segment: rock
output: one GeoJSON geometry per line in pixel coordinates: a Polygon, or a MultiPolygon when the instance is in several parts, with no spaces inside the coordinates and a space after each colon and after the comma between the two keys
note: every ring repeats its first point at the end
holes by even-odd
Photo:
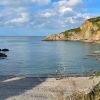
{"type": "Polygon", "coordinates": [[[97,61],[100,61],[100,58],[96,58],[97,61]]]}
{"type": "Polygon", "coordinates": [[[94,56],[94,57],[98,55],[94,54],[89,54],[86,56],[94,56]]]}
{"type": "Polygon", "coordinates": [[[7,57],[7,55],[3,53],[0,53],[0,58],[7,57]]]}
{"type": "Polygon", "coordinates": [[[100,54],[100,51],[95,51],[92,53],[96,54],[100,54]]]}
{"type": "Polygon", "coordinates": [[[6,52],[10,50],[8,49],[2,49],[2,51],[6,52]]]}
{"type": "Polygon", "coordinates": [[[1,52],[1,48],[0,50],[1,52]]]}
{"type": "Polygon", "coordinates": [[[87,58],[82,58],[85,59],[89,59],[87,58]]]}

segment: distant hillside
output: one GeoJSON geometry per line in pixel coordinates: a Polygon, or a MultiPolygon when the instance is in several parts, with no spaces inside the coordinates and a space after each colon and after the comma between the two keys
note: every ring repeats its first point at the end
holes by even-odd
{"type": "Polygon", "coordinates": [[[66,40],[77,40],[89,42],[98,42],[99,44],[100,40],[100,17],[95,17],[97,18],[92,18],[87,20],[78,28],[68,30],[63,32],[59,34],[53,34],[45,38],[45,40],[49,41],[53,41],[66,40]]]}

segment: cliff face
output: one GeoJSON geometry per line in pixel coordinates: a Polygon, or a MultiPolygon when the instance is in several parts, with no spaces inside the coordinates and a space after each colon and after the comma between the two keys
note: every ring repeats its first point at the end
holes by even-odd
{"type": "Polygon", "coordinates": [[[89,42],[100,42],[100,17],[96,17],[98,18],[93,18],[89,19],[78,28],[73,29],[69,30],[66,31],[59,34],[54,34],[47,37],[46,38],[45,40],[50,41],[65,40],[77,40],[89,42]]]}

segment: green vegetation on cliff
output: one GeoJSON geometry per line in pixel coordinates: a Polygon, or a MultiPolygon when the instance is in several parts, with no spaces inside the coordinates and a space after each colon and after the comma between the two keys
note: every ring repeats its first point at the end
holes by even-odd
{"type": "Polygon", "coordinates": [[[81,27],[77,28],[76,28],[68,30],[64,32],[61,32],[64,34],[65,32],[65,34],[69,32],[80,32],[81,31],[80,28],[81,27]]]}
{"type": "MultiPolygon", "coordinates": [[[[98,25],[96,26],[100,28],[100,17],[95,17],[97,18],[92,18],[87,20],[93,23],[93,24],[98,25]]],[[[99,28],[99,30],[100,30],[100,29],[99,28]]]]}
{"type": "Polygon", "coordinates": [[[64,34],[66,38],[67,36],[67,38],[70,37],[73,33],[74,31],[76,34],[80,32],[81,31],[80,27],[78,28],[76,28],[65,31],[60,34],[64,34]]]}
{"type": "Polygon", "coordinates": [[[100,21],[100,15],[99,17],[88,19],[88,21],[95,22],[96,22],[100,21]]]}

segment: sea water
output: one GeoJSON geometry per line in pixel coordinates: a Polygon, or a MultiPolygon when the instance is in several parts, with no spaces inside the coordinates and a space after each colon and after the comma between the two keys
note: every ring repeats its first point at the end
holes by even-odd
{"type": "Polygon", "coordinates": [[[40,75],[54,75],[58,73],[60,73],[66,75],[79,75],[93,70],[94,71],[100,71],[100,61],[98,61],[95,59],[100,57],[99,56],[95,57],[87,56],[87,55],[92,53],[93,51],[100,50],[100,44],[90,43],[79,42],[71,41],[41,41],[46,37],[37,37],[33,36],[29,37],[28,36],[26,37],[0,37],[0,48],[6,48],[10,49],[10,51],[5,53],[9,56],[5,59],[0,59],[0,75],[29,75],[33,76],[40,75]]]}

